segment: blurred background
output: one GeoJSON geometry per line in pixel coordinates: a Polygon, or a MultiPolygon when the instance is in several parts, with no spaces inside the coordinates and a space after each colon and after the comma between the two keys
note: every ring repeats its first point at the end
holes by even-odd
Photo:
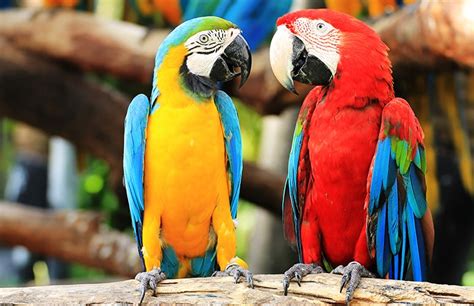
{"type": "Polygon", "coordinates": [[[140,269],[122,179],[123,120],[130,98],[141,92],[149,94],[155,51],[172,28],[184,20],[205,15],[217,15],[237,23],[242,29],[254,53],[252,73],[246,85],[239,90],[237,84],[227,84],[225,90],[234,97],[240,117],[243,135],[245,166],[239,211],[238,256],[245,258],[255,273],[280,273],[296,261],[296,255],[287,245],[282,235],[280,202],[289,149],[298,108],[310,87],[298,86],[299,96],[286,92],[273,77],[268,60],[268,45],[277,17],[294,9],[326,7],[348,13],[371,24],[390,48],[397,95],[410,101],[424,129],[428,166],[428,201],[435,220],[436,234],[435,249],[430,280],[439,283],[474,285],[474,205],[473,200],[474,184],[473,165],[474,133],[474,0],[436,0],[432,1],[394,0],[137,0],[0,0],[0,286],[14,286],[93,282],[132,277],[140,269]]]}

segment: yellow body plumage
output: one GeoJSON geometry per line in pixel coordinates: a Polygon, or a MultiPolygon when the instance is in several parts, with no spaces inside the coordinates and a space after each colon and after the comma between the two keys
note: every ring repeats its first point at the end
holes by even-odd
{"type": "Polygon", "coordinates": [[[216,244],[217,252],[217,261],[221,269],[225,268],[235,255],[236,246],[234,225],[231,217],[229,200],[230,188],[226,166],[226,159],[223,129],[218,111],[212,100],[198,102],[182,88],[179,82],[179,63],[185,57],[185,46],[174,46],[164,59],[157,74],[158,86],[160,93],[157,102],[160,107],[150,115],[148,123],[144,173],[145,201],[143,232],[143,253],[147,271],[160,267],[162,256],[161,246],[168,245],[173,248],[180,262],[178,277],[185,277],[190,270],[189,258],[202,256],[208,248],[216,244]]]}

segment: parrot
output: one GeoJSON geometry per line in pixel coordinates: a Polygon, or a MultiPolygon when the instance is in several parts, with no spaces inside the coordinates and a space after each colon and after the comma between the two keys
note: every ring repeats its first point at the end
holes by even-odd
{"type": "Polygon", "coordinates": [[[124,180],[138,251],[146,272],[137,273],[136,280],[140,281],[141,303],[147,290],[155,290],[158,283],[166,278],[199,277],[232,275],[237,283],[241,276],[253,287],[252,274],[243,260],[235,256],[236,248],[235,226],[243,165],[241,136],[238,116],[232,100],[225,92],[218,90],[219,84],[240,77],[240,86],[244,84],[249,75],[251,67],[251,54],[247,43],[236,25],[222,18],[210,16],[192,19],[181,24],[166,37],[157,50],[150,98],[140,93],[130,103],[125,117],[123,162],[124,180]]]}
{"type": "Polygon", "coordinates": [[[408,102],[395,96],[388,49],[374,30],[361,21],[347,14],[327,9],[307,9],[286,14],[277,20],[277,28],[270,45],[270,63],[276,79],[288,90],[296,93],[294,81],[314,85],[301,106],[295,127],[288,164],[288,170],[282,206],[285,238],[297,249],[299,261],[283,274],[283,292],[287,294],[291,279],[299,282],[307,274],[328,271],[342,275],[340,290],[346,289],[346,301],[350,302],[362,276],[422,281],[426,279],[433,248],[434,232],[432,216],[427,206],[425,180],[426,162],[422,128],[408,102]]]}

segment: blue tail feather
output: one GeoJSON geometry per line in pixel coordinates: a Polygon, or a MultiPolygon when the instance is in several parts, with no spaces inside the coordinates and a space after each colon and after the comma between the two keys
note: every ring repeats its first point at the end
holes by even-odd
{"type": "Polygon", "coordinates": [[[210,249],[201,257],[193,258],[191,261],[191,272],[192,276],[197,277],[206,277],[211,276],[214,271],[215,271],[216,261],[216,253],[215,249],[210,249]]]}
{"type": "Polygon", "coordinates": [[[167,246],[162,249],[162,255],[161,270],[165,273],[168,278],[174,278],[177,276],[179,269],[180,264],[176,254],[174,250],[171,246],[167,246]]]}

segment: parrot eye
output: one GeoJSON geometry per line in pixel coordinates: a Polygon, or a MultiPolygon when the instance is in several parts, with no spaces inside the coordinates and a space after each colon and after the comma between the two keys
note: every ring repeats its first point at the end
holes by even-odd
{"type": "Polygon", "coordinates": [[[207,35],[203,34],[199,36],[199,42],[202,43],[207,43],[209,41],[209,37],[207,35]]]}
{"type": "Polygon", "coordinates": [[[322,31],[324,31],[326,27],[324,23],[321,22],[316,25],[317,30],[322,31]]]}

